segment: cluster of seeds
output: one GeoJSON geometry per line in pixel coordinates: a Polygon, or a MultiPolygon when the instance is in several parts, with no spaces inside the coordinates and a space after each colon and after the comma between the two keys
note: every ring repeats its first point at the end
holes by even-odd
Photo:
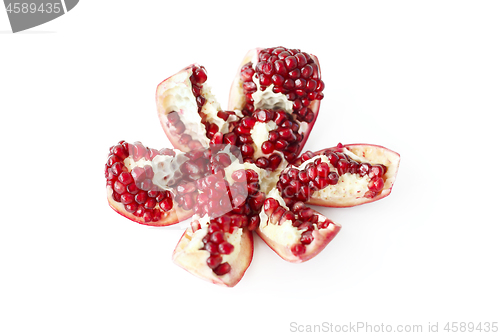
{"type": "Polygon", "coordinates": [[[207,259],[207,265],[212,269],[214,273],[220,276],[228,273],[231,269],[231,265],[227,262],[222,263],[222,255],[228,255],[234,251],[234,246],[230,243],[226,241],[225,234],[226,232],[233,233],[236,227],[231,225],[231,220],[229,216],[223,216],[211,220],[208,229],[207,235],[202,240],[204,246],[203,248],[211,254],[207,259]]]}
{"type": "Polygon", "coordinates": [[[287,170],[283,171],[277,184],[277,187],[287,204],[292,204],[296,201],[307,202],[315,191],[323,189],[329,185],[336,185],[339,179],[339,175],[335,172],[330,170],[328,163],[322,161],[320,157],[312,162],[308,163],[304,169],[300,170],[293,167],[287,170]]]}
{"type": "MultiPolygon", "coordinates": [[[[329,149],[321,153],[326,156],[329,160],[332,166],[336,168],[338,175],[343,175],[347,173],[354,174],[358,174],[361,178],[367,175],[370,179],[368,186],[368,190],[363,197],[369,198],[373,198],[383,189],[385,181],[383,177],[387,171],[387,167],[381,164],[372,165],[367,162],[359,162],[353,159],[346,154],[342,152],[342,146],[340,143],[337,151],[329,149]]],[[[304,162],[317,155],[309,151],[301,155],[301,162],[304,162]]]]}
{"type": "Polygon", "coordinates": [[[143,167],[136,166],[130,172],[125,165],[124,160],[129,156],[136,161],[138,161],[143,158],[149,162],[157,155],[162,155],[175,156],[175,152],[170,149],[155,150],[144,146],[139,141],[131,144],[121,140],[118,144],[110,148],[107,162],[105,166],[105,174],[107,182],[107,186],[111,187],[113,200],[124,205],[125,210],[137,217],[141,218],[146,223],[160,221],[164,213],[172,209],[174,196],[170,191],[164,190],[160,190],[152,181],[154,173],[150,164],[143,167]]]}
{"type": "Polygon", "coordinates": [[[323,96],[324,83],[320,78],[318,67],[310,55],[297,49],[289,49],[282,47],[264,49],[259,52],[258,61],[254,69],[251,62],[246,64],[241,69],[240,76],[247,103],[245,107],[249,112],[253,112],[254,107],[252,94],[257,91],[257,86],[254,80],[254,76],[258,81],[260,86],[260,90],[264,91],[271,85],[273,85],[273,92],[285,94],[287,99],[293,102],[293,109],[297,114],[298,120],[303,121],[310,122],[314,120],[314,113],[308,107],[313,100],[321,100],[323,96]]]}
{"type": "Polygon", "coordinates": [[[313,230],[325,229],[332,223],[329,219],[319,222],[319,217],[314,210],[306,206],[303,202],[297,201],[290,207],[291,211],[281,206],[277,200],[271,197],[265,200],[263,206],[263,210],[269,218],[269,223],[276,225],[281,225],[286,221],[292,221],[292,226],[302,231],[300,242],[291,248],[292,252],[296,255],[304,254],[307,245],[311,244],[314,239],[313,234],[313,230]]]}

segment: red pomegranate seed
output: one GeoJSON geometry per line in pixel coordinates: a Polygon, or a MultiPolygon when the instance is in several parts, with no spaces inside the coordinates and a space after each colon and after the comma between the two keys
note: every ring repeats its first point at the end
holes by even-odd
{"type": "Polygon", "coordinates": [[[241,146],[241,152],[243,156],[249,156],[249,157],[253,156],[254,152],[254,147],[251,145],[245,144],[241,146]]]}
{"type": "Polygon", "coordinates": [[[129,204],[135,201],[134,196],[134,195],[126,192],[122,194],[121,195],[120,199],[121,203],[125,204],[129,204]]]}
{"type": "Polygon", "coordinates": [[[264,154],[269,154],[273,152],[275,147],[273,143],[270,141],[267,141],[263,142],[261,147],[263,155],[264,154]]]}
{"type": "Polygon", "coordinates": [[[264,203],[263,207],[266,214],[269,215],[274,212],[279,205],[278,201],[273,198],[267,198],[264,202],[264,203]]]}
{"type": "Polygon", "coordinates": [[[259,215],[255,215],[251,217],[248,226],[248,230],[252,231],[259,227],[260,223],[260,219],[259,215]]]}
{"type": "Polygon", "coordinates": [[[317,165],[316,169],[317,169],[318,176],[323,177],[327,177],[329,173],[330,169],[330,168],[326,162],[323,162],[318,165],[317,165]]]}
{"type": "Polygon", "coordinates": [[[336,166],[340,176],[346,173],[349,167],[349,162],[345,159],[339,159],[336,166]]]}
{"type": "Polygon", "coordinates": [[[132,213],[136,212],[138,208],[138,204],[134,202],[135,203],[126,204],[125,206],[125,210],[130,213],[132,213]]]}
{"type": "Polygon", "coordinates": [[[165,211],[170,211],[172,209],[173,205],[173,200],[171,198],[167,197],[166,198],[162,200],[159,204],[160,208],[165,211]]]}
{"type": "Polygon", "coordinates": [[[259,174],[253,170],[249,169],[247,171],[246,169],[247,180],[251,182],[258,182],[259,180],[259,174]]]}
{"type": "Polygon", "coordinates": [[[275,142],[275,149],[278,150],[282,151],[283,150],[288,146],[288,142],[286,140],[280,139],[275,142]]]}
{"type": "Polygon", "coordinates": [[[126,186],[121,183],[122,182],[116,181],[115,181],[113,185],[113,188],[115,192],[119,194],[123,194],[126,190],[126,186]]]}
{"type": "Polygon", "coordinates": [[[213,270],[215,274],[219,275],[220,276],[229,273],[231,269],[231,266],[226,262],[221,264],[218,267],[213,270]]]}
{"type": "Polygon", "coordinates": [[[273,170],[275,170],[280,164],[282,160],[282,157],[278,154],[274,153],[276,154],[272,154],[269,158],[270,168],[273,170]]]}
{"type": "Polygon", "coordinates": [[[223,241],[225,242],[220,243],[218,247],[219,249],[219,253],[228,255],[229,254],[233,252],[234,248],[234,246],[228,242],[227,242],[223,241]]]}
{"type": "Polygon", "coordinates": [[[231,175],[231,178],[236,182],[246,182],[246,171],[243,169],[242,169],[234,171],[231,175]]]}
{"type": "Polygon", "coordinates": [[[210,254],[218,254],[218,244],[214,243],[209,241],[209,242],[206,243],[204,247],[210,254]]]}
{"type": "Polygon", "coordinates": [[[191,81],[197,84],[202,84],[206,82],[207,78],[207,74],[206,70],[202,65],[201,67],[197,67],[193,69],[193,72],[191,76],[191,81]]]}
{"type": "Polygon", "coordinates": [[[378,192],[382,190],[384,186],[384,180],[381,178],[377,178],[373,180],[368,184],[368,188],[372,191],[378,192]]]}
{"type": "Polygon", "coordinates": [[[333,185],[337,184],[339,179],[339,175],[337,173],[333,172],[332,172],[328,174],[327,177],[328,184],[333,185]]]}
{"type": "Polygon", "coordinates": [[[219,244],[223,242],[224,240],[224,233],[221,231],[215,231],[217,232],[213,232],[210,237],[210,241],[212,241],[214,243],[219,244]]]}
{"type": "Polygon", "coordinates": [[[306,251],[306,247],[304,245],[300,244],[296,244],[291,247],[291,251],[295,256],[299,256],[305,253],[306,251]]]}
{"type": "Polygon", "coordinates": [[[306,245],[310,244],[313,240],[314,239],[312,233],[314,231],[306,231],[302,233],[301,238],[300,240],[302,244],[306,245]]]}
{"type": "Polygon", "coordinates": [[[211,269],[215,269],[216,268],[221,264],[222,260],[222,256],[218,255],[211,255],[207,260],[207,264],[211,269]]]}
{"type": "Polygon", "coordinates": [[[153,209],[156,205],[156,200],[152,198],[148,198],[146,202],[144,203],[144,207],[147,209],[153,209]]]}
{"type": "Polygon", "coordinates": [[[279,133],[276,131],[274,130],[269,132],[268,140],[273,143],[275,143],[279,138],[279,133]]]}
{"type": "Polygon", "coordinates": [[[261,157],[255,161],[255,165],[260,168],[263,169],[264,169],[268,168],[269,164],[269,160],[267,158],[261,157]]]}

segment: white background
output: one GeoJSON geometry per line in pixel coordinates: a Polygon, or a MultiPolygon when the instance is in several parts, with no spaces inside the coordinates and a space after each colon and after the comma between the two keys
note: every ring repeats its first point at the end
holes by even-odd
{"type": "Polygon", "coordinates": [[[362,1],[350,2],[304,1],[82,1],[67,15],[26,32],[11,34],[6,12],[0,9],[1,212],[0,241],[0,335],[190,335],[210,333],[221,335],[289,335],[291,322],[303,325],[326,323],[419,324],[455,322],[498,322],[500,318],[499,261],[500,254],[498,120],[500,109],[500,4],[495,1],[362,1]],[[344,226],[339,234],[317,258],[298,266],[282,260],[257,238],[254,259],[243,279],[234,289],[221,288],[194,277],[171,262],[171,254],[182,232],[180,228],[155,229],[136,224],[112,212],[106,201],[103,171],[108,148],[120,140],[141,141],[150,148],[169,146],[157,119],[154,96],[157,83],[195,61],[208,68],[210,84],[224,106],[231,82],[243,55],[251,48],[279,46],[301,49],[319,56],[326,88],[319,117],[306,148],[316,150],[342,143],[366,142],[385,146],[401,154],[399,175],[391,195],[379,202],[348,209],[320,209],[323,213],[344,226]]]}

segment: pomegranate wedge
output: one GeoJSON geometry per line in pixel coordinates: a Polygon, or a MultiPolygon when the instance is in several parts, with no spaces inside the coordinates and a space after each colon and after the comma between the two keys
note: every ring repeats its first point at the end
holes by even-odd
{"type": "MultiPolygon", "coordinates": [[[[304,172],[297,176],[299,188],[304,186],[305,192],[308,196],[308,200],[298,198],[310,204],[332,207],[350,207],[379,200],[389,195],[395,182],[400,160],[399,154],[382,146],[365,144],[354,144],[346,145],[338,144],[337,146],[312,153],[308,152],[304,153],[296,164],[298,169],[304,172]]],[[[287,180],[281,183],[281,188],[291,189],[287,180]]],[[[291,187],[295,187],[294,182],[291,187]]]]}
{"type": "Polygon", "coordinates": [[[288,207],[277,189],[273,189],[268,195],[260,214],[260,224],[256,232],[280,257],[287,261],[295,263],[300,263],[309,260],[322,251],[337,234],[341,227],[314,210],[308,207],[302,202],[299,201],[288,207]]]}
{"type": "Polygon", "coordinates": [[[280,152],[290,163],[299,154],[304,146],[317,118],[321,100],[323,96],[324,83],[321,79],[320,68],[317,57],[297,49],[290,49],[282,47],[275,48],[258,48],[250,50],[243,59],[241,63],[231,88],[229,100],[229,109],[241,110],[245,115],[253,115],[258,121],[267,125],[257,125],[259,134],[253,138],[256,149],[255,160],[261,157],[267,158],[269,153],[280,152]]]}
{"type": "Polygon", "coordinates": [[[163,149],[159,151],[145,146],[141,142],[129,143],[121,141],[116,145],[111,147],[109,152],[105,170],[108,203],[116,212],[138,223],[154,226],[168,226],[179,222],[192,216],[192,208],[185,202],[175,202],[174,188],[178,183],[183,183],[184,179],[191,179],[197,177],[181,172],[180,168],[189,159],[185,156],[180,155],[171,149],[163,149]]]}
{"type": "Polygon", "coordinates": [[[253,234],[246,228],[242,228],[232,225],[231,221],[214,219],[210,220],[207,215],[203,217],[195,219],[184,233],[177,245],[173,254],[173,261],[178,265],[192,274],[215,284],[229,287],[233,287],[240,281],[251,262],[253,255],[253,234]]]}

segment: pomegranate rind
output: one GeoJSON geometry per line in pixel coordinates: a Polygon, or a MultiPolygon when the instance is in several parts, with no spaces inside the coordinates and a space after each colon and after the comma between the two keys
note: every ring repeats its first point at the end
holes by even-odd
{"type": "MultiPolygon", "coordinates": [[[[241,70],[244,65],[250,62],[255,66],[255,62],[259,53],[264,48],[255,48],[247,52],[239,66],[235,78],[234,78],[230,89],[228,105],[228,110],[242,110],[246,103],[245,96],[243,90],[243,82],[240,76],[241,70]]],[[[308,125],[307,129],[303,133],[303,138],[300,144],[300,146],[297,152],[300,153],[305,145],[312,129],[317,119],[319,112],[321,100],[314,100],[308,106],[314,114],[314,118],[308,125]]],[[[318,68],[318,72],[321,73],[320,65],[318,59],[315,55],[309,54],[314,61],[318,68]]]]}
{"type": "MultiPolygon", "coordinates": [[[[348,151],[353,153],[357,156],[361,158],[363,162],[367,162],[373,165],[377,164],[381,164],[387,167],[387,170],[383,177],[385,182],[382,191],[372,198],[363,197],[362,195],[356,197],[336,198],[318,198],[316,192],[306,204],[318,205],[328,207],[340,208],[357,206],[358,205],[370,203],[387,197],[391,192],[396,179],[397,174],[400,162],[400,154],[382,146],[362,143],[357,144],[342,145],[340,150],[344,152],[348,151]]],[[[328,150],[339,151],[339,146],[325,149],[313,153],[316,155],[320,155],[328,150]]]]}
{"type": "Polygon", "coordinates": [[[245,228],[243,229],[240,244],[239,253],[230,264],[231,268],[230,272],[221,276],[216,275],[211,268],[209,268],[206,262],[210,255],[208,251],[204,250],[188,251],[187,247],[190,242],[193,235],[193,230],[191,225],[184,233],[180,239],[173,253],[172,258],[174,263],[195,276],[211,283],[225,287],[234,287],[242,279],[252,260],[254,247],[252,232],[245,228]]]}
{"type": "MultiPolygon", "coordinates": [[[[296,256],[292,251],[293,244],[284,245],[274,240],[262,231],[260,225],[256,230],[256,232],[261,239],[275,252],[284,260],[293,263],[301,263],[310,260],[321,252],[335,237],[341,229],[341,225],[333,222],[326,228],[312,231],[312,234],[314,239],[309,245],[303,245],[307,248],[304,253],[296,256]]],[[[296,240],[295,244],[299,244],[301,242],[296,240]]],[[[316,212],[316,214],[321,215],[320,213],[316,212]]],[[[276,224],[267,224],[270,225],[278,225],[276,224]]]]}
{"type": "Polygon", "coordinates": [[[170,211],[166,212],[162,211],[162,218],[158,221],[145,222],[144,218],[136,216],[133,214],[126,211],[123,204],[115,201],[112,196],[113,191],[111,187],[107,186],[107,198],[109,206],[116,212],[121,215],[135,222],[143,225],[159,227],[163,227],[172,225],[176,224],[193,216],[194,212],[191,210],[187,211],[183,209],[174,203],[173,207],[170,211]]]}

